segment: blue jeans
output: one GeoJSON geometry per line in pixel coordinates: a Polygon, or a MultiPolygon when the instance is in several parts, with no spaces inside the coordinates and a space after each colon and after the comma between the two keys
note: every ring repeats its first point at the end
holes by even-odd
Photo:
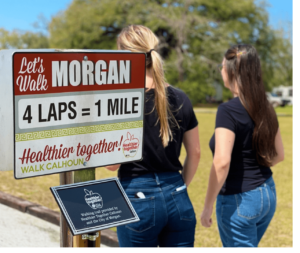
{"type": "Polygon", "coordinates": [[[275,185],[272,176],[256,189],[238,194],[228,195],[218,195],[217,200],[216,211],[218,227],[222,243],[224,247],[257,247],[271,220],[275,212],[276,206],[276,192],[275,185]]]}
{"type": "Polygon", "coordinates": [[[195,213],[186,189],[176,191],[176,188],[183,186],[184,182],[179,172],[164,172],[162,173],[151,173],[137,177],[121,178],[120,181],[134,208],[140,219],[139,222],[129,224],[117,227],[117,233],[120,247],[193,247],[196,222],[195,213]],[[141,192],[145,195],[144,199],[135,197],[136,192],[141,192]]]}

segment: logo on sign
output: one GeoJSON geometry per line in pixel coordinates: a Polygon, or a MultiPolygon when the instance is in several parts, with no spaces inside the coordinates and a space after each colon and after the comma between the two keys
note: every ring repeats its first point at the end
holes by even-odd
{"type": "Polygon", "coordinates": [[[101,195],[97,193],[93,193],[93,191],[89,191],[85,189],[84,188],[85,194],[86,192],[85,199],[86,203],[93,209],[95,209],[102,208],[103,206],[103,201],[101,195]]]}
{"type": "Polygon", "coordinates": [[[128,131],[127,133],[127,138],[123,143],[123,152],[126,158],[127,157],[134,157],[136,154],[138,150],[139,146],[139,139],[135,138],[134,139],[134,135],[131,135],[128,131]]]}

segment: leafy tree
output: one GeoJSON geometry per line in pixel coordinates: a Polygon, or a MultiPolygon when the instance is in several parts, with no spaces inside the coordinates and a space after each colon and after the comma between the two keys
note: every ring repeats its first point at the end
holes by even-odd
{"type": "MultiPolygon", "coordinates": [[[[205,101],[206,95],[213,95],[214,90],[210,84],[214,82],[223,83],[220,76],[214,71],[217,64],[221,62],[226,49],[233,44],[245,43],[254,45],[257,49],[262,60],[263,76],[266,89],[269,90],[274,86],[282,84],[292,84],[291,42],[282,35],[282,31],[275,31],[268,26],[268,16],[265,10],[267,2],[252,0],[176,0],[139,0],[74,0],[67,10],[60,13],[52,19],[49,25],[50,39],[50,46],[57,48],[100,49],[116,49],[116,38],[122,28],[130,24],[142,24],[152,29],[161,41],[159,51],[164,58],[165,62],[167,80],[172,84],[181,88],[188,93],[194,103],[205,101]]],[[[228,97],[226,91],[224,97],[228,97]]]]}
{"type": "Polygon", "coordinates": [[[49,48],[49,45],[47,36],[40,32],[39,33],[27,32],[23,32],[16,30],[9,32],[2,28],[0,28],[0,49],[12,49],[10,48],[23,49],[45,48],[49,48]]]}

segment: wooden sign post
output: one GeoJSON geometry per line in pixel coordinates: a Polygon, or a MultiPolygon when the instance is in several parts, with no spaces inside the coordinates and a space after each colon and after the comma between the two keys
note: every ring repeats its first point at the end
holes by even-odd
{"type": "MultiPolygon", "coordinates": [[[[72,235],[65,219],[63,215],[61,213],[60,216],[60,246],[63,247],[73,247],[73,235],[72,235]]],[[[74,183],[73,174],[73,172],[66,172],[64,173],[60,173],[60,185],[70,184],[74,183]]]]}

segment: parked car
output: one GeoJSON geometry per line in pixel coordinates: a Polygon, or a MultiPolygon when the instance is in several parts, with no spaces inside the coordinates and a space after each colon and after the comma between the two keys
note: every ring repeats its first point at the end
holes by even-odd
{"type": "Polygon", "coordinates": [[[275,94],[268,92],[266,92],[267,98],[269,101],[273,106],[274,107],[281,106],[283,107],[291,102],[291,101],[287,99],[283,99],[279,97],[275,94]]]}
{"type": "Polygon", "coordinates": [[[293,86],[285,86],[281,85],[277,87],[275,87],[272,89],[272,93],[275,94],[283,100],[288,101],[289,101],[288,105],[292,105],[293,103],[293,86]]]}

